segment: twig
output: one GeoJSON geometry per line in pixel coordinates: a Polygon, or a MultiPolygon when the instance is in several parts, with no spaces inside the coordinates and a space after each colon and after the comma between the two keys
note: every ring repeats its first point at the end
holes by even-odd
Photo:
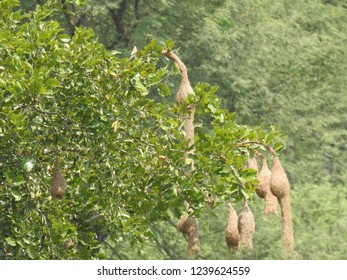
{"type": "Polygon", "coordinates": [[[55,115],[59,115],[59,113],[57,112],[53,112],[45,111],[41,110],[34,106],[32,106],[33,109],[39,113],[44,114],[55,115]]]}
{"type": "Polygon", "coordinates": [[[276,154],[272,147],[271,147],[268,145],[264,143],[257,141],[243,141],[245,142],[241,142],[237,144],[241,146],[255,144],[264,146],[269,152],[272,156],[275,156],[276,154]]]}

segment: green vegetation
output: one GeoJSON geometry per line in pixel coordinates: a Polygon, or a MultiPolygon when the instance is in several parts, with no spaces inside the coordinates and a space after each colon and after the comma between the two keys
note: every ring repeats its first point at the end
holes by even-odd
{"type": "Polygon", "coordinates": [[[0,259],[186,259],[187,242],[175,227],[182,212],[188,211],[199,218],[201,251],[200,259],[346,259],[347,209],[345,183],[347,178],[346,167],[347,57],[347,5],[345,1],[243,1],[236,0],[204,1],[79,0],[23,1],[2,0],[0,7],[0,259]],[[272,147],[280,157],[291,184],[291,203],[296,250],[290,254],[283,254],[281,243],[281,218],[263,216],[263,201],[255,195],[256,172],[243,166],[258,151],[271,158],[266,148],[272,147]],[[232,201],[239,214],[245,197],[255,217],[254,251],[228,254],[224,235],[227,212],[226,201],[232,201]],[[194,93],[183,105],[173,104],[179,81],[176,67],[160,54],[169,48],[180,56],[187,66],[194,93]],[[187,155],[190,148],[183,131],[185,111],[188,105],[196,106],[194,152],[187,155]],[[56,158],[67,183],[64,199],[52,199],[50,191],[56,158]],[[138,52],[131,57],[130,52],[136,44],[138,52]]]}

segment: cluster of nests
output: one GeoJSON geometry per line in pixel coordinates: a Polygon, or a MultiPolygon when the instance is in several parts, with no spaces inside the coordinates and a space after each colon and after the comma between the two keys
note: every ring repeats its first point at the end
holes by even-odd
{"type": "MultiPolygon", "coordinates": [[[[259,183],[256,190],[258,196],[264,199],[264,215],[277,215],[277,200],[281,207],[282,221],[282,237],[283,245],[286,250],[293,250],[294,246],[294,239],[292,227],[291,209],[290,202],[290,187],[288,179],[279,159],[271,149],[270,151],[273,157],[273,165],[271,171],[268,167],[266,158],[260,153],[256,154],[262,159],[262,167],[259,173],[257,160],[253,157],[247,162],[247,167],[255,169],[257,171],[259,183]]],[[[244,201],[241,213],[238,215],[231,203],[228,203],[228,216],[225,237],[229,251],[234,250],[239,250],[240,246],[252,250],[253,248],[252,241],[255,229],[255,223],[253,215],[246,201],[244,201]]],[[[198,255],[200,250],[198,230],[198,221],[195,217],[191,217],[185,213],[180,219],[177,226],[178,230],[188,237],[188,246],[187,250],[188,256],[198,255]]],[[[176,95],[176,103],[184,103],[189,94],[193,93],[193,89],[190,84],[187,69],[185,65],[178,56],[169,50],[163,50],[162,55],[175,62],[179,67],[181,74],[181,83],[178,91],[176,95]]],[[[194,120],[195,108],[191,106],[186,110],[184,130],[186,138],[190,145],[194,145],[194,120]]],[[[192,171],[194,168],[194,163],[192,163],[192,171]]]]}
{"type": "MultiPolygon", "coordinates": [[[[292,225],[290,198],[290,187],[289,182],[278,157],[273,157],[273,165],[271,171],[268,167],[266,158],[262,156],[262,167],[259,173],[257,162],[254,157],[248,161],[248,168],[253,168],[257,171],[259,184],[256,189],[256,192],[259,197],[264,199],[264,215],[273,215],[277,216],[277,200],[281,208],[282,220],[282,238],[283,246],[286,251],[292,251],[294,248],[294,239],[292,225]]],[[[246,247],[249,251],[253,249],[252,241],[255,229],[255,223],[253,215],[245,200],[241,213],[238,217],[237,213],[230,202],[228,205],[228,215],[225,236],[229,251],[237,251],[241,247],[246,247]]]]}
{"type": "MultiPolygon", "coordinates": [[[[290,187],[288,179],[279,159],[273,152],[273,164],[271,170],[268,167],[266,158],[258,152],[257,156],[262,160],[262,167],[259,172],[256,158],[250,158],[246,167],[256,169],[259,183],[255,191],[259,197],[264,199],[264,215],[277,215],[277,201],[281,207],[282,221],[282,237],[283,245],[286,250],[294,250],[294,244],[290,200],[290,187]]],[[[229,201],[228,205],[228,215],[225,235],[228,251],[238,251],[241,247],[251,251],[254,248],[252,242],[255,229],[255,223],[253,215],[245,199],[244,204],[239,216],[229,201]]],[[[198,219],[187,214],[183,214],[177,225],[178,230],[186,236],[188,241],[188,246],[187,250],[188,256],[197,256],[200,251],[200,246],[198,230],[198,219]]],[[[176,96],[176,103],[184,103],[189,94],[193,93],[193,89],[190,84],[186,67],[179,57],[170,50],[163,50],[162,55],[175,62],[179,67],[181,74],[181,84],[176,96]]],[[[59,164],[59,157],[57,157],[55,162],[54,173],[51,186],[51,196],[55,199],[63,199],[67,184],[61,171],[59,164]]],[[[194,122],[195,108],[192,106],[188,106],[185,117],[185,121],[184,130],[186,138],[190,145],[194,145],[194,122]]],[[[194,163],[192,162],[192,171],[194,168],[194,163]]]]}
{"type": "MultiPolygon", "coordinates": [[[[294,250],[294,239],[292,225],[290,198],[290,187],[289,182],[278,157],[273,157],[273,165],[271,171],[268,167],[266,158],[262,156],[262,167],[259,172],[257,162],[253,157],[248,163],[247,167],[256,169],[258,176],[258,185],[255,191],[259,197],[264,199],[264,215],[277,215],[277,200],[281,206],[282,220],[282,237],[283,245],[286,250],[294,250]]],[[[251,210],[245,200],[239,216],[230,202],[227,204],[228,208],[228,215],[225,233],[225,239],[228,247],[228,251],[237,251],[241,248],[245,248],[250,251],[254,249],[252,241],[255,229],[255,221],[251,210]]],[[[189,256],[197,256],[200,251],[199,233],[198,232],[199,227],[197,218],[184,213],[180,219],[177,225],[178,230],[187,236],[188,244],[187,252],[189,256]]],[[[51,187],[51,195],[53,199],[63,199],[67,184],[59,165],[59,160],[57,156],[55,164],[51,187]]]]}
{"type": "MultiPolygon", "coordinates": [[[[271,171],[268,167],[266,159],[262,157],[263,164],[259,173],[257,163],[254,158],[248,161],[247,168],[253,168],[257,171],[259,184],[257,186],[256,192],[259,197],[264,199],[264,215],[272,215],[277,216],[277,203],[281,206],[282,222],[282,240],[284,249],[288,252],[294,250],[294,239],[292,225],[290,198],[290,187],[289,182],[278,157],[273,157],[273,165],[271,171]]],[[[244,200],[242,210],[238,215],[231,202],[227,202],[228,214],[225,232],[225,238],[229,252],[236,252],[242,249],[249,251],[253,251],[253,238],[255,230],[255,222],[253,214],[246,200],[244,200]]],[[[185,213],[181,217],[177,225],[178,230],[186,236],[188,241],[188,245],[187,252],[188,256],[197,256],[200,251],[200,246],[198,230],[198,221],[196,217],[192,217],[185,213]]]]}

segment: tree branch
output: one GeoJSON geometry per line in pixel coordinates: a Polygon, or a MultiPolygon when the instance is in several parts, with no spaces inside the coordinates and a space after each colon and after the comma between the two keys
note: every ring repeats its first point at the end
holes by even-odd
{"type": "Polygon", "coordinates": [[[122,0],[117,10],[114,8],[110,8],[108,9],[112,19],[116,27],[116,30],[119,35],[120,39],[122,39],[125,43],[127,46],[129,42],[129,38],[125,35],[125,29],[122,21],[123,19],[123,17],[127,8],[127,0],[122,0]]]}
{"type": "Polygon", "coordinates": [[[68,4],[67,2],[66,4],[66,0],[62,0],[63,10],[66,21],[69,29],[72,36],[74,35],[75,31],[76,24],[71,14],[73,12],[69,9],[68,4]]]}
{"type": "Polygon", "coordinates": [[[43,114],[55,115],[59,115],[59,113],[57,112],[53,112],[45,111],[41,110],[34,106],[31,107],[37,112],[43,114]]]}
{"type": "Polygon", "coordinates": [[[274,152],[273,148],[266,144],[258,141],[246,141],[238,143],[239,146],[241,146],[255,144],[263,146],[267,149],[272,156],[275,156],[275,150],[274,152]]]}
{"type": "Polygon", "coordinates": [[[139,20],[140,18],[140,16],[138,10],[140,0],[135,0],[134,7],[134,11],[136,19],[139,20]]]}
{"type": "Polygon", "coordinates": [[[102,242],[111,250],[113,254],[114,254],[121,260],[127,259],[127,260],[129,259],[128,256],[127,256],[123,254],[118,253],[115,249],[115,248],[112,247],[111,244],[110,244],[106,241],[102,242]]]}
{"type": "Polygon", "coordinates": [[[78,16],[73,13],[73,6],[66,2],[66,0],[62,0],[63,10],[66,21],[72,37],[75,33],[75,28],[81,25],[82,21],[84,20],[86,16],[85,14],[81,15],[78,15],[78,16]]]}

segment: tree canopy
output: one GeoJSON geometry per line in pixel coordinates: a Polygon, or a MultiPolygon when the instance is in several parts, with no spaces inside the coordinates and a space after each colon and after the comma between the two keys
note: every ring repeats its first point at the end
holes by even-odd
{"type": "MultiPolygon", "coordinates": [[[[215,234],[225,226],[225,215],[215,215],[226,201],[238,203],[245,199],[255,202],[250,207],[259,211],[255,191],[258,182],[256,170],[246,167],[247,160],[260,152],[267,157],[281,154],[290,180],[293,184],[294,225],[299,231],[297,245],[305,258],[315,258],[315,247],[301,223],[308,225],[312,230],[332,236],[341,243],[340,233],[347,229],[346,224],[338,219],[338,209],[346,214],[343,185],[345,181],[346,137],[346,33],[347,18],[345,1],[258,1],[218,1],[64,0],[34,1],[2,0],[0,4],[0,220],[0,259],[91,259],[112,257],[135,258],[134,253],[109,252],[102,247],[106,242],[113,248],[123,249],[140,244],[158,244],[158,257],[182,258],[169,240],[174,229],[167,227],[185,211],[203,220],[202,229],[210,233],[209,225],[217,222],[215,234]],[[162,55],[163,49],[177,53],[186,64],[194,92],[182,105],[174,102],[179,82],[178,67],[162,55]],[[57,158],[67,185],[64,200],[53,199],[50,193],[57,158]],[[185,113],[189,105],[195,108],[195,143],[191,148],[184,131],[185,113]],[[319,226],[311,221],[316,214],[320,215],[319,226]],[[329,193],[323,200],[315,198],[321,194],[329,193]],[[303,189],[310,198],[299,196],[303,189]],[[136,44],[138,52],[130,54],[136,44]]],[[[254,238],[262,246],[255,258],[280,257],[263,244],[261,240],[280,240],[277,232],[271,236],[265,231],[254,238]]],[[[206,248],[205,258],[221,258],[210,249],[206,248]]],[[[337,245],[326,244],[323,237],[317,243],[339,250],[337,245]]],[[[260,225],[275,223],[264,220],[255,213],[260,225]]],[[[206,236],[212,249],[215,241],[206,236]]]]}
{"type": "Polygon", "coordinates": [[[172,93],[164,83],[168,78],[170,64],[160,55],[163,48],[173,48],[172,42],[168,40],[166,46],[160,46],[154,40],[137,53],[135,58],[121,58],[114,52],[108,51],[99,43],[92,29],[77,26],[72,37],[65,34],[59,24],[51,17],[63,10],[55,0],[36,7],[35,11],[24,13],[19,9],[14,11],[17,1],[1,1],[1,53],[2,61],[0,78],[2,118],[1,123],[1,205],[2,211],[1,229],[4,246],[1,253],[5,258],[97,258],[101,241],[108,235],[114,240],[130,235],[134,240],[152,238],[148,222],[169,219],[170,215],[179,216],[184,209],[185,200],[195,215],[225,200],[248,198],[252,196],[256,179],[255,170],[243,168],[249,156],[257,149],[264,149],[263,145],[272,145],[277,151],[283,148],[281,136],[276,130],[270,132],[237,124],[231,114],[219,107],[219,100],[214,94],[216,88],[199,82],[194,88],[194,96],[187,101],[197,107],[199,122],[194,153],[184,157],[189,148],[181,128],[184,121],[183,106],[157,102],[147,96],[150,92],[165,96],[172,93]],[[68,183],[67,191],[63,201],[52,200],[49,194],[54,162],[57,157],[62,164],[62,172],[68,183]],[[68,241],[77,244],[73,250],[63,249],[68,241]],[[194,159],[195,165],[193,172],[189,165],[194,159]]]}

